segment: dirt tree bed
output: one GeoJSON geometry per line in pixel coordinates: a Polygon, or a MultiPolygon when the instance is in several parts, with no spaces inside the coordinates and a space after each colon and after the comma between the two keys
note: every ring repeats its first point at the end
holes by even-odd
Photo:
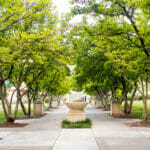
{"type": "Polygon", "coordinates": [[[130,127],[146,127],[150,128],[150,121],[141,121],[137,122],[129,123],[124,123],[130,127]]]}
{"type": "Polygon", "coordinates": [[[20,128],[24,127],[28,125],[27,123],[1,123],[0,126],[0,128],[20,128]]]}
{"type": "Polygon", "coordinates": [[[123,114],[123,113],[119,115],[112,115],[112,117],[117,118],[123,118],[121,119],[125,118],[124,119],[130,118],[128,119],[139,119],[134,115],[130,114],[126,115],[128,114],[123,114]]]}
{"type": "MultiPolygon", "coordinates": [[[[0,128],[22,128],[28,125],[28,123],[15,123],[11,122],[11,123],[6,122],[4,123],[0,123],[0,128]]],[[[41,116],[37,116],[32,114],[31,116],[23,116],[16,119],[17,120],[24,120],[33,119],[37,119],[42,117],[46,115],[48,113],[45,113],[41,116]]]]}

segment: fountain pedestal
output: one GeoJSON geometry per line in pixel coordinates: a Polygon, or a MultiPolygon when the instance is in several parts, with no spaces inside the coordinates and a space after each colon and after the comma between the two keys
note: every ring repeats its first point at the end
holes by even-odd
{"type": "Polygon", "coordinates": [[[67,107],[70,109],[67,116],[67,120],[71,122],[73,122],[82,121],[86,119],[86,115],[85,114],[84,109],[87,105],[88,103],[87,102],[83,102],[73,101],[74,102],[70,102],[66,103],[67,107]]]}

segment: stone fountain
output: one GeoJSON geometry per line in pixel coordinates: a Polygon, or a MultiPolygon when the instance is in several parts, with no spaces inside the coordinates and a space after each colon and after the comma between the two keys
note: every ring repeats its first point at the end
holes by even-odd
{"type": "Polygon", "coordinates": [[[88,104],[88,102],[82,102],[82,100],[76,100],[69,102],[65,103],[70,110],[69,111],[67,116],[67,120],[71,122],[82,121],[86,119],[86,115],[85,114],[84,109],[88,104]]]}

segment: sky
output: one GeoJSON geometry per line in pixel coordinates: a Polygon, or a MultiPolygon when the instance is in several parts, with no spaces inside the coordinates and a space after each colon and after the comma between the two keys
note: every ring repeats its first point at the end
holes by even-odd
{"type": "Polygon", "coordinates": [[[66,13],[69,12],[69,0],[53,0],[53,3],[56,5],[58,13],[59,13],[59,15],[60,17],[62,13],[66,13]]]}
{"type": "MultiPolygon", "coordinates": [[[[52,0],[53,2],[56,6],[56,10],[57,10],[59,14],[59,18],[61,18],[61,15],[64,13],[70,12],[70,9],[71,5],[69,4],[69,0],[52,0]]],[[[75,24],[78,22],[81,22],[82,20],[82,16],[81,15],[77,15],[73,18],[72,19],[70,22],[70,23],[75,24]]]]}

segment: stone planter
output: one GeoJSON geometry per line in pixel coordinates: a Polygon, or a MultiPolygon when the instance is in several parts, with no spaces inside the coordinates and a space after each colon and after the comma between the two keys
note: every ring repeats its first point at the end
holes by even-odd
{"type": "Polygon", "coordinates": [[[92,100],[91,104],[94,106],[95,106],[95,100],[92,100]]]}
{"type": "Polygon", "coordinates": [[[102,101],[96,101],[96,106],[99,108],[103,108],[103,106],[102,101]]]}
{"type": "Polygon", "coordinates": [[[121,103],[117,101],[112,101],[111,106],[111,110],[110,114],[113,115],[120,115],[121,113],[121,103]]]}
{"type": "Polygon", "coordinates": [[[53,100],[52,103],[52,108],[54,108],[58,107],[58,102],[55,100],[53,100]]]}
{"type": "Polygon", "coordinates": [[[42,102],[34,102],[34,115],[42,116],[43,114],[43,106],[42,102]]]}
{"type": "Polygon", "coordinates": [[[73,102],[69,102],[65,103],[70,110],[69,111],[68,115],[67,116],[67,120],[71,122],[73,122],[82,121],[86,119],[86,118],[85,114],[84,109],[87,105],[89,103],[85,102],[81,102],[75,101],[73,102]]]}

